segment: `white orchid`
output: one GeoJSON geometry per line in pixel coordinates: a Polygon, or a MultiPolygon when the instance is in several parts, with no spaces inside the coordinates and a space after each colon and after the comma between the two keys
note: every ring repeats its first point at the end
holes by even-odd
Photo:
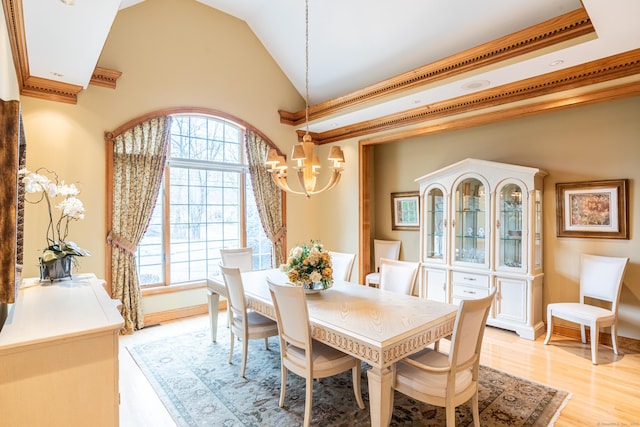
{"type": "Polygon", "coordinates": [[[77,198],[79,191],[75,184],[66,185],[62,180],[59,184],[57,173],[41,167],[35,172],[30,172],[27,168],[19,169],[18,175],[22,177],[26,193],[32,194],[41,193],[41,197],[35,201],[26,201],[32,203],[38,203],[45,199],[47,204],[49,217],[49,223],[46,233],[47,245],[43,252],[42,261],[47,264],[68,256],[89,256],[89,252],[79,247],[73,242],[66,240],[68,234],[70,221],[84,219],[84,207],[82,201],[77,198]],[[59,220],[54,225],[51,200],[59,196],[64,199],[54,207],[61,211],[59,220]],[[42,173],[42,170],[54,176],[56,180],[51,180],[48,176],[42,173]]]}

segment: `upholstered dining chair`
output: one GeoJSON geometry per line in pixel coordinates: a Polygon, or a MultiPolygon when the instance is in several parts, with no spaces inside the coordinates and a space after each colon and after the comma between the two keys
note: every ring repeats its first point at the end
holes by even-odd
{"type": "Polygon", "coordinates": [[[420,265],[420,262],[401,261],[381,258],[380,263],[380,273],[379,288],[381,289],[408,295],[412,295],[414,291],[420,265]]]}
{"type": "MultiPolygon", "coordinates": [[[[242,272],[253,271],[252,247],[246,247],[244,248],[224,249],[220,249],[221,261],[221,265],[228,267],[237,267],[242,272]]],[[[229,309],[229,304],[227,304],[227,327],[230,323],[231,313],[229,309]]]]}
{"type": "Polygon", "coordinates": [[[253,339],[264,338],[265,347],[268,351],[268,337],[274,336],[278,335],[278,328],[276,322],[254,311],[247,309],[246,301],[240,268],[234,267],[227,267],[220,265],[220,269],[223,277],[228,298],[230,313],[230,322],[229,326],[230,334],[230,348],[229,363],[232,363],[235,336],[239,337],[243,344],[242,362],[240,376],[244,378],[247,359],[248,347],[248,340],[253,339]]]}
{"type": "Polygon", "coordinates": [[[591,351],[593,365],[598,364],[598,349],[600,328],[611,326],[611,339],[614,353],[618,355],[617,337],[618,304],[625,271],[628,264],[629,258],[623,257],[612,257],[583,254],[581,258],[580,269],[580,302],[568,302],[552,303],[547,306],[547,332],[544,345],[549,343],[553,329],[553,321],[554,317],[563,319],[580,325],[582,343],[586,343],[585,325],[590,327],[591,351]],[[605,308],[598,305],[594,305],[592,300],[599,300],[609,303],[610,308],[605,308]]]}
{"type": "Polygon", "coordinates": [[[220,249],[221,261],[223,266],[230,267],[235,267],[239,268],[241,272],[253,271],[253,255],[251,246],[246,248],[228,249],[220,249]]]}
{"type": "Polygon", "coordinates": [[[348,370],[352,370],[352,378],[354,393],[358,407],[364,409],[364,403],[362,399],[360,382],[361,368],[361,361],[334,348],[312,339],[305,293],[303,287],[276,284],[267,278],[267,281],[274,306],[280,334],[281,366],[281,389],[279,407],[283,407],[286,393],[287,372],[290,371],[306,379],[306,389],[304,423],[305,427],[310,425],[314,379],[329,377],[348,370]]]}
{"type": "Polygon", "coordinates": [[[401,245],[401,241],[391,240],[384,240],[374,239],[374,271],[366,275],[365,280],[365,284],[368,286],[378,286],[380,283],[380,259],[382,258],[395,260],[399,259],[401,245]]]}
{"type": "Polygon", "coordinates": [[[331,258],[334,279],[337,279],[346,281],[350,281],[355,260],[356,254],[328,251],[331,258]]]}
{"type": "Polygon", "coordinates": [[[392,382],[394,390],[420,401],[445,408],[447,427],[455,427],[455,408],[471,399],[472,403],[472,414],[475,427],[480,427],[478,400],[478,379],[480,354],[487,318],[495,293],[494,288],[488,296],[480,299],[463,300],[458,308],[448,354],[427,348],[398,362],[392,369],[392,382]]]}

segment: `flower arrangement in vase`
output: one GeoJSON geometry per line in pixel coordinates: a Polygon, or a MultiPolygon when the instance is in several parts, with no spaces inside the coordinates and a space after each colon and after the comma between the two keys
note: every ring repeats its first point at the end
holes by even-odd
{"type": "Polygon", "coordinates": [[[301,286],[308,290],[325,290],[329,288],[333,285],[333,271],[330,254],[324,250],[323,245],[319,242],[311,240],[309,244],[305,243],[296,247],[291,250],[286,263],[280,266],[280,270],[286,273],[290,282],[298,286],[301,286]]]}
{"type": "Polygon", "coordinates": [[[39,198],[33,202],[25,198],[26,202],[35,204],[45,201],[48,209],[48,216],[49,222],[45,233],[46,245],[40,258],[40,270],[41,280],[59,280],[64,278],[71,277],[71,264],[77,264],[75,257],[91,255],[88,251],[79,247],[73,241],[67,240],[70,222],[79,220],[84,218],[84,209],[83,204],[76,196],[80,193],[75,184],[68,185],[58,179],[58,175],[53,171],[40,167],[35,173],[22,168],[18,173],[22,178],[26,194],[39,194],[39,198]],[[53,200],[59,196],[63,199],[55,206],[60,212],[59,218],[55,222],[52,207],[53,200]],[[53,175],[53,180],[47,175],[53,175]]]}

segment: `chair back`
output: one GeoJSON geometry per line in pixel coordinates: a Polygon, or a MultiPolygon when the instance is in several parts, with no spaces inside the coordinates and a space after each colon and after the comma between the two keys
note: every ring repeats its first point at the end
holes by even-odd
{"type": "Polygon", "coordinates": [[[234,317],[239,316],[244,319],[246,316],[246,302],[243,283],[240,269],[237,267],[226,267],[220,264],[220,268],[226,288],[228,302],[232,315],[230,320],[233,322],[234,317]]]}
{"type": "Polygon", "coordinates": [[[417,278],[420,262],[401,261],[382,258],[380,264],[380,281],[379,288],[381,289],[408,295],[412,295],[417,278]]]}
{"type": "Polygon", "coordinates": [[[612,311],[616,312],[618,302],[624,275],[629,259],[624,257],[612,257],[583,254],[581,258],[580,283],[581,302],[585,304],[585,297],[594,298],[612,303],[612,311]]]}
{"type": "Polygon", "coordinates": [[[449,355],[449,362],[454,372],[479,364],[480,353],[487,319],[495,294],[494,288],[487,297],[476,299],[468,299],[462,300],[459,306],[454,325],[454,329],[451,341],[451,349],[449,355]]]}
{"type": "MultiPolygon", "coordinates": [[[[311,335],[308,310],[305,293],[303,287],[284,284],[276,284],[267,277],[267,281],[274,306],[280,336],[283,341],[296,347],[310,351],[311,347],[311,335]]],[[[286,359],[286,347],[280,349],[286,359]]]]}
{"type": "Polygon", "coordinates": [[[241,272],[253,271],[253,263],[252,248],[246,247],[247,248],[231,249],[220,249],[221,260],[223,265],[227,267],[235,267],[239,268],[241,272]]]}
{"type": "Polygon", "coordinates": [[[350,281],[355,260],[357,254],[335,252],[329,251],[331,259],[333,271],[333,279],[339,280],[350,281]]]}
{"type": "Polygon", "coordinates": [[[395,260],[399,260],[401,241],[391,240],[382,240],[374,239],[374,260],[375,272],[379,271],[380,267],[380,258],[395,260]]]}

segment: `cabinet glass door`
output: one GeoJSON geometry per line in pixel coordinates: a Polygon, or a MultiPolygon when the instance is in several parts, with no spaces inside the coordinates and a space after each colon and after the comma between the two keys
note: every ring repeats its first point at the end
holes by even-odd
{"type": "Polygon", "coordinates": [[[488,249],[487,238],[487,202],[484,183],[474,178],[468,178],[460,182],[456,189],[454,205],[455,213],[455,228],[454,257],[455,261],[460,262],[479,264],[485,264],[488,249]]]}
{"type": "Polygon", "coordinates": [[[523,191],[521,186],[511,183],[502,187],[499,194],[498,208],[499,212],[499,240],[498,267],[522,268],[524,259],[524,248],[522,244],[523,220],[523,191]]]}
{"type": "Polygon", "coordinates": [[[426,243],[426,258],[433,260],[443,260],[446,246],[445,220],[446,216],[444,199],[444,195],[442,190],[438,188],[433,188],[427,191],[425,202],[425,224],[426,231],[425,235],[426,243]]]}
{"type": "Polygon", "coordinates": [[[540,269],[542,266],[542,190],[535,190],[533,193],[534,198],[532,202],[534,211],[533,214],[534,216],[532,236],[533,240],[533,265],[535,269],[540,269]]]}

